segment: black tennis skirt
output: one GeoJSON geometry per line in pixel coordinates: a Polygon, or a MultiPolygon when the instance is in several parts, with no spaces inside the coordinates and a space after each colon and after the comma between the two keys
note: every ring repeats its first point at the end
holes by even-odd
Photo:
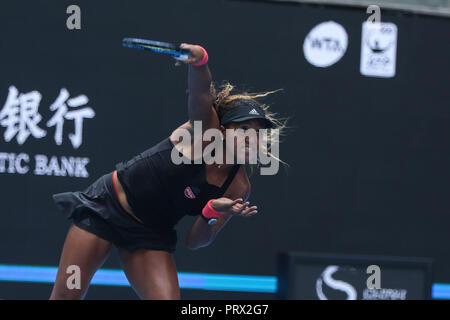
{"type": "Polygon", "coordinates": [[[176,247],[177,239],[176,231],[173,229],[164,230],[154,228],[140,223],[126,212],[119,203],[115,192],[112,178],[113,172],[102,176],[89,186],[83,191],[67,192],[55,194],[52,196],[58,208],[65,213],[70,220],[77,226],[110,242],[119,248],[125,249],[131,252],[140,249],[162,250],[170,252],[174,252],[176,247]]]}

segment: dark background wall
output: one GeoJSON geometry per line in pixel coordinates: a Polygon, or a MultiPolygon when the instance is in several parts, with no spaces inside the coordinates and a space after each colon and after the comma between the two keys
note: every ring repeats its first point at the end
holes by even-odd
{"type": "MultiPolygon", "coordinates": [[[[54,126],[42,140],[30,136],[23,145],[3,139],[6,128],[0,126],[0,152],[34,155],[89,157],[88,178],[44,176],[0,173],[1,214],[0,235],[0,264],[57,265],[68,224],[52,203],[51,193],[83,189],[101,175],[114,169],[114,163],[127,159],[160,141],[187,118],[186,106],[187,68],[175,68],[168,57],[121,48],[121,39],[127,36],[201,44],[208,49],[211,70],[215,81],[229,80],[239,88],[260,91],[285,89],[267,100],[280,115],[291,117],[290,129],[280,148],[281,158],[291,166],[282,168],[276,176],[252,176],[252,201],[260,207],[260,215],[250,219],[233,219],[213,245],[195,252],[189,251],[180,243],[175,257],[179,271],[242,274],[275,275],[275,254],[281,250],[430,257],[435,259],[435,282],[450,282],[448,248],[450,155],[448,144],[450,133],[447,95],[450,48],[448,41],[450,23],[448,19],[382,11],[382,20],[395,23],[398,28],[397,71],[395,78],[386,79],[363,77],[359,71],[362,22],[368,19],[364,9],[227,1],[76,1],[5,1],[0,3],[0,108],[5,103],[11,84],[23,93],[37,90],[43,95],[39,110],[43,120],[39,123],[43,128],[54,113],[48,109],[63,88],[67,88],[72,98],[85,93],[96,116],[84,121],[83,144],[74,150],[67,135],[74,130],[73,121],[65,121],[63,145],[58,146],[53,139],[54,126]],[[328,68],[315,68],[304,59],[302,47],[305,37],[314,26],[328,20],[336,21],[346,29],[349,39],[348,51],[339,62],[328,68]],[[82,30],[70,32],[66,27],[66,7],[71,4],[80,5],[82,13],[82,30]]],[[[49,286],[0,284],[0,297],[46,298],[49,286]]],[[[181,241],[194,219],[185,218],[178,227],[181,241]]],[[[90,298],[114,296],[111,290],[92,289],[90,298]]],[[[114,253],[104,267],[119,268],[118,260],[114,253]]],[[[185,291],[184,298],[207,297],[196,291],[185,291]]]]}

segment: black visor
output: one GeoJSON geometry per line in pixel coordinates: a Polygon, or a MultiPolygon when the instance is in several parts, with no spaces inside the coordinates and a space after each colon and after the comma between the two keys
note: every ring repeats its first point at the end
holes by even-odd
{"type": "Polygon", "coordinates": [[[226,112],[223,116],[220,122],[222,126],[223,125],[233,122],[242,122],[247,120],[256,119],[260,119],[264,121],[266,127],[271,128],[275,127],[274,123],[267,118],[263,109],[255,102],[251,100],[239,99],[241,100],[237,101],[239,105],[226,112]]]}

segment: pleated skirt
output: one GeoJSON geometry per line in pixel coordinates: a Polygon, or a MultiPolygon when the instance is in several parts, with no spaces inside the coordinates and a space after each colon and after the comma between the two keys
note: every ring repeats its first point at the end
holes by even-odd
{"type": "Polygon", "coordinates": [[[163,231],[141,223],[128,214],[119,203],[115,192],[112,178],[113,172],[102,176],[84,190],[83,191],[65,192],[52,195],[54,201],[57,207],[77,226],[110,242],[117,247],[132,252],[139,249],[162,250],[172,253],[176,250],[177,236],[175,229],[169,229],[163,231]]]}

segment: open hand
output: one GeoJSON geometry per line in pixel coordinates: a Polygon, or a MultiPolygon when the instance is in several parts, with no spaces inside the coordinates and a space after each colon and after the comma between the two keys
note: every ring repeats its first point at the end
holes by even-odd
{"type": "Polygon", "coordinates": [[[241,198],[234,200],[224,197],[215,200],[210,204],[216,210],[222,213],[226,213],[232,215],[242,216],[247,217],[251,216],[257,213],[257,206],[249,206],[250,202],[243,202],[243,199],[241,198]]]}

